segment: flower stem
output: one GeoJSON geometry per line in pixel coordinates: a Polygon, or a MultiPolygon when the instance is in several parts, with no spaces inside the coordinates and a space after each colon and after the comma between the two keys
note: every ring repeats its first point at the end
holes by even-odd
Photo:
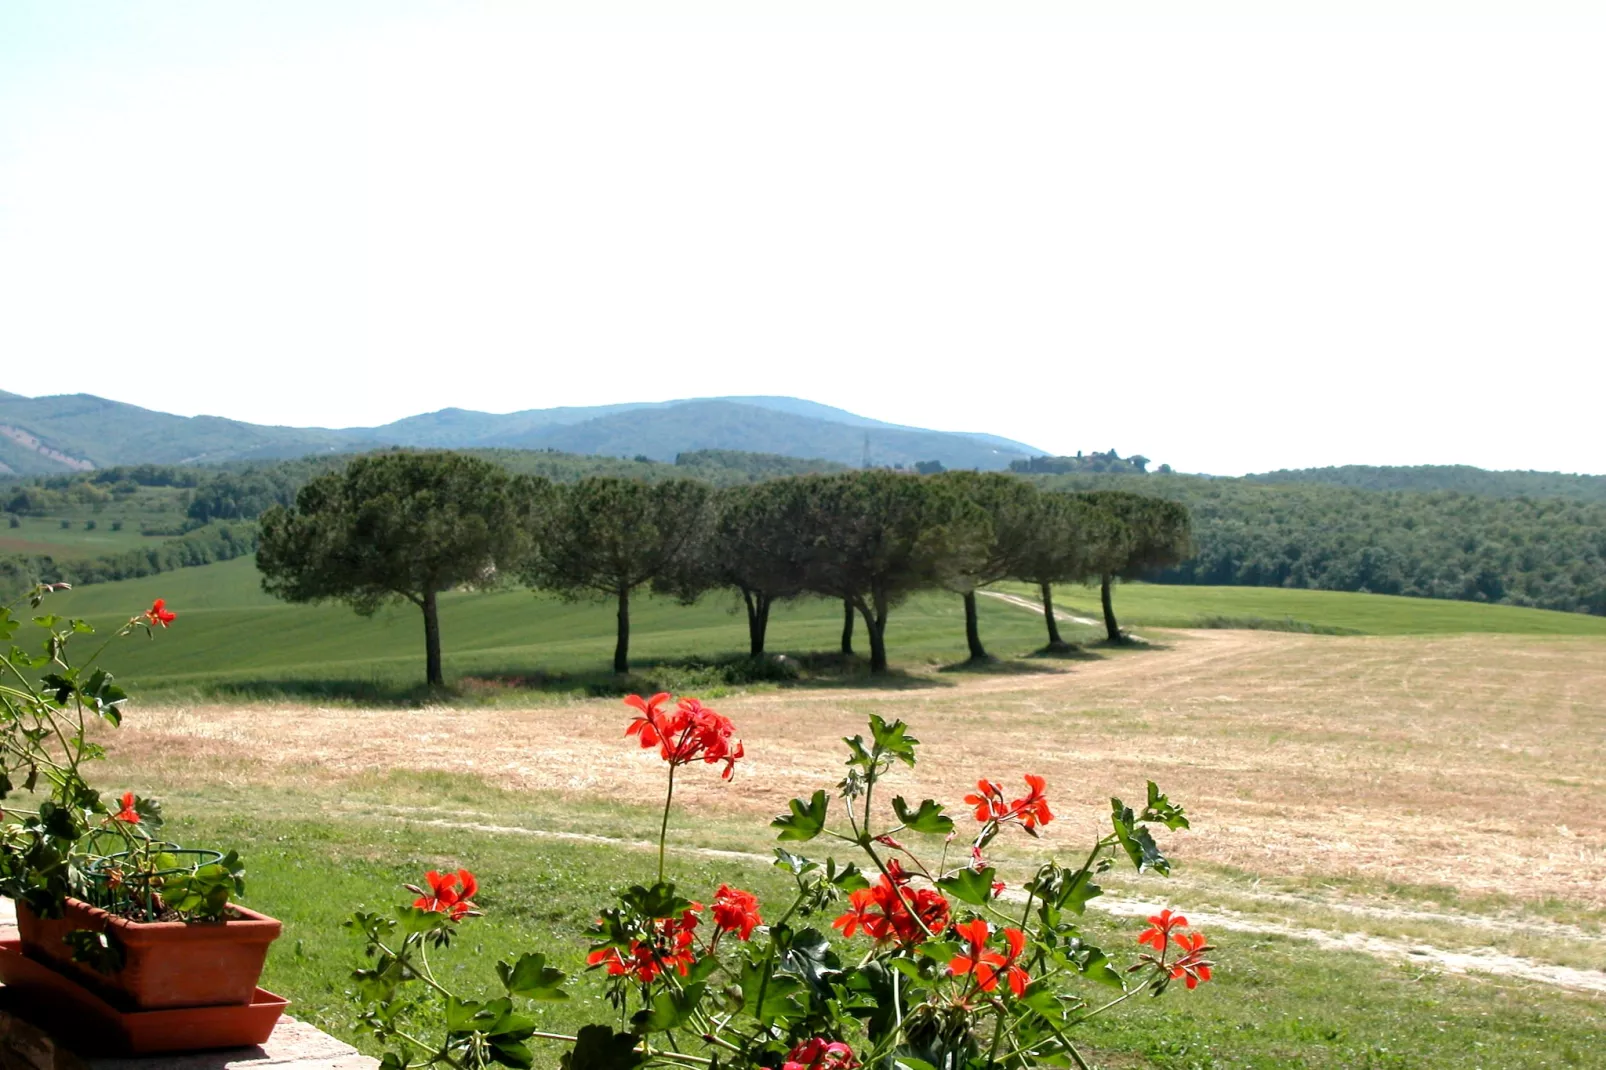
{"type": "Polygon", "coordinates": [[[663,883],[665,875],[665,851],[667,836],[667,830],[673,794],[676,765],[672,762],[669,767],[668,785],[660,832],[660,839],[658,857],[658,883],[663,883]]]}

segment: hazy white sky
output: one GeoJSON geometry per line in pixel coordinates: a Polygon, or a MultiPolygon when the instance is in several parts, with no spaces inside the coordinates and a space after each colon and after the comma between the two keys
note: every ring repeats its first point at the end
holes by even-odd
{"type": "Polygon", "coordinates": [[[898,423],[1005,434],[1054,452],[1114,448],[1217,474],[1332,463],[1443,463],[1606,472],[1606,32],[1588,4],[1181,4],[705,3],[105,2],[5,0],[0,6],[0,388],[31,395],[85,391],[168,411],[288,424],[365,425],[450,405],[494,411],[721,394],[795,394],[898,423]]]}

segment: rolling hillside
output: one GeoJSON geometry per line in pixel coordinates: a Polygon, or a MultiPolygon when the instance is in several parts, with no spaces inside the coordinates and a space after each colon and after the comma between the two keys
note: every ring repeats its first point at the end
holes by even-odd
{"type": "Polygon", "coordinates": [[[708,398],[666,402],[541,409],[499,415],[450,408],[371,428],[328,429],[263,426],[211,416],[181,417],[84,394],[29,398],[0,391],[0,476],[54,474],[141,463],[195,464],[363,451],[387,446],[550,449],[671,461],[682,452],[713,449],[775,454],[858,465],[868,450],[872,465],[907,465],[934,459],[949,467],[1000,469],[1040,451],[1021,443],[991,435],[935,431],[889,424],[802,399],[782,397],[708,398]]]}
{"type": "Polygon", "coordinates": [[[255,425],[212,416],[184,417],[158,412],[86,394],[32,398],[0,394],[0,463],[18,475],[51,474],[136,463],[208,463],[232,460],[281,458],[377,447],[380,443],[344,432],[255,425]]]}

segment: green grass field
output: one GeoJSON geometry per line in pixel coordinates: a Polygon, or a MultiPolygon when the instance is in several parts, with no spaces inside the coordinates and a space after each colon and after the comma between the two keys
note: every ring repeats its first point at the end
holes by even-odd
{"type": "MultiPolygon", "coordinates": [[[[393,605],[366,619],[340,605],[290,606],[261,593],[253,561],[242,559],[138,580],[89,586],[52,600],[51,612],[82,617],[107,630],[161,596],[181,615],[178,624],[154,643],[130,639],[108,652],[102,663],[146,688],[224,689],[236,694],[312,692],[325,695],[398,696],[420,683],[422,672],[422,618],[412,605],[393,605]]],[[[515,685],[564,690],[582,687],[607,671],[616,627],[612,607],[591,603],[568,604],[520,589],[487,593],[458,592],[442,598],[442,631],[448,677],[510,678],[515,685]]],[[[746,648],[746,621],[724,597],[710,597],[693,606],[644,596],[632,602],[632,662],[637,666],[742,654],[746,648]]],[[[957,595],[923,594],[895,610],[889,630],[895,659],[904,664],[941,665],[964,658],[962,605],[957,595]]],[[[816,599],[777,608],[770,623],[769,648],[775,652],[832,651],[840,644],[841,607],[816,599]]],[[[1039,616],[996,601],[982,606],[984,633],[999,655],[1016,656],[1042,646],[1046,636],[1039,616]]],[[[1091,629],[1070,629],[1076,638],[1092,638],[1091,629]]]]}
{"type": "Polygon", "coordinates": [[[62,518],[25,516],[18,518],[20,527],[10,527],[8,521],[0,520],[0,554],[48,555],[60,560],[95,557],[156,544],[160,539],[141,535],[138,519],[125,519],[118,513],[66,517],[70,527],[62,527],[62,518]],[[123,530],[113,531],[112,524],[123,521],[123,530]],[[92,520],[97,526],[89,530],[85,524],[92,520]]]}
{"type": "MultiPolygon", "coordinates": [[[[564,803],[487,790],[473,778],[392,774],[339,793],[212,789],[202,798],[171,797],[169,812],[186,815],[168,827],[186,842],[248,845],[249,904],[284,921],[285,931],[271,953],[263,984],[294,999],[294,1014],[374,1051],[371,1042],[350,1032],[356,1009],[347,996],[350,971],[362,964],[357,941],[339,927],[353,909],[383,909],[411,898],[401,887],[430,868],[469,867],[480,877],[483,918],[467,922],[457,947],[431,958],[448,983],[475,992],[495,992],[494,961],[539,949],[574,978],[575,998],[566,1003],[528,1005],[543,1028],[561,1032],[611,1015],[594,978],[583,977],[585,942],[581,932],[616,889],[651,876],[652,853],[639,848],[425,824],[464,806],[487,807],[501,823],[538,829],[575,825],[605,835],[637,836],[656,822],[651,813],[563,814],[564,803]]],[[[1603,1037],[1599,999],[1521,982],[1443,975],[1412,964],[1389,964],[1358,953],[1319,952],[1295,939],[1225,932],[1215,934],[1216,979],[1191,993],[1177,985],[1160,1000],[1141,999],[1078,1032],[1097,1066],[1156,1070],[1524,1068],[1595,1066],[1603,1037]]],[[[789,899],[781,874],[763,863],[674,852],[670,873],[691,895],[703,898],[722,881],[754,890],[764,905],[789,899]]],[[[1138,923],[1092,912],[1087,915],[1088,936],[1124,961],[1133,956],[1138,923]]],[[[671,843],[697,844],[702,833],[681,823],[671,843]]],[[[544,1049],[536,1065],[556,1065],[555,1051],[544,1049]]],[[[811,922],[829,932],[829,916],[811,922]]]]}
{"type": "MultiPolygon", "coordinates": [[[[1606,617],[1500,605],[1383,595],[1275,588],[1162,585],[1136,583],[1117,586],[1113,599],[1118,617],[1123,625],[1177,628],[1208,626],[1208,621],[1260,621],[1272,626],[1288,621],[1359,634],[1390,635],[1483,633],[1526,635],[1606,635],[1606,617]]],[[[1056,590],[1056,607],[1093,619],[1103,619],[1097,588],[1069,587],[1056,590]]],[[[1002,583],[998,589],[1035,599],[1037,592],[1023,585],[1002,583]]]]}
{"type": "MultiPolygon", "coordinates": [[[[365,619],[341,605],[287,605],[261,592],[253,560],[243,559],[135,580],[87,586],[51,600],[50,612],[86,618],[104,630],[163,596],[180,615],[180,623],[154,644],[131,638],[107,653],[104,664],[144,689],[186,689],[244,697],[302,693],[385,701],[414,693],[422,677],[422,618],[411,605],[393,605],[365,619]]],[[[1123,624],[1138,627],[1199,627],[1206,619],[1294,621],[1342,632],[1403,635],[1496,632],[1527,635],[1606,635],[1606,618],[1538,610],[1370,595],[1252,588],[1207,588],[1130,584],[1117,589],[1116,605],[1123,624]]],[[[486,593],[456,592],[442,598],[442,629],[448,678],[486,678],[502,689],[584,690],[605,679],[616,625],[611,607],[594,603],[567,604],[520,589],[486,593]]],[[[632,661],[666,685],[718,686],[714,677],[675,678],[685,659],[732,658],[746,651],[745,620],[727,597],[712,596],[693,606],[643,596],[632,602],[632,661]]],[[[896,608],[889,624],[889,653],[895,665],[921,670],[958,663],[965,657],[961,605],[958,597],[929,591],[896,608]]],[[[796,655],[837,649],[841,623],[840,608],[832,603],[811,598],[777,608],[770,627],[769,649],[796,655]]],[[[994,656],[1013,660],[1041,648],[1046,637],[1039,614],[995,598],[979,600],[983,637],[994,656]]],[[[1072,586],[1056,593],[1059,607],[1098,619],[1097,590],[1072,586]]],[[[1102,629],[1070,624],[1061,629],[1072,642],[1097,641],[1102,629]]]]}

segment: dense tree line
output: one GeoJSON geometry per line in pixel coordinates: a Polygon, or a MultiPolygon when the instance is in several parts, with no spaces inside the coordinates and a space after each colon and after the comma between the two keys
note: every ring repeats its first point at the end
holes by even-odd
{"type": "Polygon", "coordinates": [[[1530,471],[1491,471],[1464,465],[1376,466],[1349,465],[1314,469],[1284,470],[1247,476],[1245,480],[1267,483],[1311,483],[1366,490],[1442,491],[1498,497],[1556,497],[1606,504],[1606,475],[1588,475],[1530,471]]]}
{"type": "Polygon", "coordinates": [[[703,479],[717,485],[732,485],[743,482],[755,482],[787,476],[848,471],[848,466],[831,461],[801,458],[775,454],[716,449],[679,452],[673,464],[688,476],[703,479]]]}
{"type": "MultiPolygon", "coordinates": [[[[1042,491],[1008,474],[963,472],[924,476],[880,470],[788,477],[719,490],[694,480],[645,481],[591,475],[568,485],[517,474],[482,458],[442,451],[372,455],[313,480],[300,490],[292,507],[275,506],[263,514],[258,562],[265,590],[292,601],[340,600],[367,614],[386,601],[409,600],[423,612],[428,683],[443,684],[437,595],[454,587],[487,585],[507,576],[567,599],[608,600],[617,608],[615,672],[629,672],[630,599],[646,588],[692,600],[719,588],[737,591],[747,609],[751,655],[763,655],[770,607],[780,601],[810,594],[839,601],[861,619],[868,639],[871,672],[888,670],[886,631],[891,612],[914,591],[946,588],[965,599],[967,637],[973,657],[985,657],[973,605],[976,588],[1005,578],[1044,582],[1103,579],[1109,639],[1122,640],[1109,595],[1111,581],[1184,559],[1191,544],[1187,511],[1169,501],[1120,492],[1075,495],[1042,491]]],[[[1059,642],[1045,588],[1045,611],[1051,642],[1059,642]]]]}
{"type": "MultiPolygon", "coordinates": [[[[1162,473],[1030,472],[1017,476],[1041,488],[1073,491],[1122,490],[1179,501],[1191,510],[1197,555],[1150,577],[1164,582],[1301,587],[1487,601],[1606,614],[1606,505],[1589,500],[1606,477],[1490,472],[1449,466],[1417,469],[1344,468],[1224,480],[1162,473]],[[1444,483],[1480,492],[1365,489],[1404,481],[1414,486],[1444,483]]],[[[305,461],[229,465],[223,468],[147,465],[46,478],[0,481],[0,510],[46,516],[147,487],[185,487],[193,526],[217,516],[249,518],[270,503],[287,504],[310,478],[344,465],[350,458],[321,457],[305,461]]],[[[571,455],[549,451],[485,450],[470,453],[517,473],[566,484],[595,475],[654,482],[693,478],[720,488],[743,485],[819,463],[714,450],[682,455],[679,465],[571,455]]],[[[13,560],[10,571],[24,574],[29,569],[13,560]]],[[[859,614],[848,603],[846,624],[859,614]]]]}
{"type": "Polygon", "coordinates": [[[1041,487],[1073,490],[1128,489],[1177,501],[1192,513],[1197,551],[1189,560],[1151,575],[1156,582],[1325,589],[1491,602],[1606,615],[1606,506],[1567,499],[1502,498],[1446,492],[1372,491],[1311,484],[1265,484],[1247,480],[1151,475],[1138,478],[1070,476],[1039,478],[1041,487]]]}

